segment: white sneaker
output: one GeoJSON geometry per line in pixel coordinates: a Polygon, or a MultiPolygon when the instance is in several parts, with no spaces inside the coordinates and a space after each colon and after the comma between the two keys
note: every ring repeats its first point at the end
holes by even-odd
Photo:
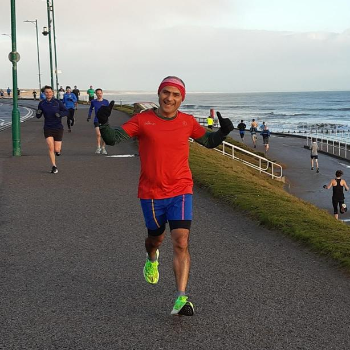
{"type": "Polygon", "coordinates": [[[101,154],[106,155],[108,154],[105,148],[103,147],[101,150],[101,154]]]}
{"type": "Polygon", "coordinates": [[[101,152],[101,148],[98,147],[95,152],[95,154],[100,154],[101,152]]]}

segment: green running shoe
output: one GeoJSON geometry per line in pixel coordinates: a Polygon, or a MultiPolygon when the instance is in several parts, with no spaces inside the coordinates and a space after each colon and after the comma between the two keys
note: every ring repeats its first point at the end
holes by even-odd
{"type": "Polygon", "coordinates": [[[192,303],[187,300],[189,298],[186,296],[179,296],[176,300],[172,311],[171,314],[172,315],[194,316],[194,307],[192,303]]]}
{"type": "Polygon", "coordinates": [[[146,260],[143,271],[144,277],[147,283],[154,284],[158,283],[159,278],[158,265],[159,250],[157,250],[156,253],[157,261],[153,262],[148,259],[148,253],[146,260]]]}

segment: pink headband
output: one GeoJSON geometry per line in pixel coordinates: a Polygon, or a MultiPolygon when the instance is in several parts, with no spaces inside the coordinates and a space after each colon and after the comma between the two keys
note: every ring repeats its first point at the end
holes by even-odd
{"type": "Polygon", "coordinates": [[[182,80],[176,77],[168,77],[164,79],[163,80],[158,89],[158,95],[162,89],[167,86],[172,86],[177,88],[180,92],[182,97],[182,101],[184,101],[186,93],[185,85],[182,81],[182,80]]]}

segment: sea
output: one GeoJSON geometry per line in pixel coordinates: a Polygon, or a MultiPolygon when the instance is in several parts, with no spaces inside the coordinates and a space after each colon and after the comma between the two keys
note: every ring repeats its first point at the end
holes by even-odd
{"type": "MultiPolygon", "coordinates": [[[[194,115],[196,117],[207,117],[210,113],[210,108],[220,112],[222,116],[230,118],[236,125],[243,119],[248,126],[253,117],[261,124],[264,120],[271,131],[275,131],[300,130],[312,128],[321,128],[345,130],[350,130],[350,91],[331,91],[329,92],[280,92],[258,93],[187,93],[186,98],[180,108],[181,111],[194,115]]],[[[136,102],[151,102],[158,103],[158,99],[156,93],[115,92],[114,91],[105,92],[105,98],[110,100],[114,99],[117,103],[128,104],[132,104],[136,102]]]]}
{"type": "MultiPolygon", "coordinates": [[[[264,120],[272,132],[301,132],[313,129],[329,129],[346,131],[350,136],[350,91],[327,91],[323,92],[280,92],[258,93],[216,93],[188,92],[179,110],[205,119],[210,113],[210,108],[220,112],[222,116],[230,118],[236,126],[242,119],[249,126],[252,119],[256,119],[260,125],[264,120]]],[[[136,102],[153,102],[158,104],[158,98],[156,92],[130,92],[104,91],[104,97],[109,100],[114,99],[117,104],[132,104],[136,102]]],[[[0,118],[4,122],[10,122],[10,113],[2,117],[0,108],[0,118]]],[[[81,98],[87,98],[87,95],[82,93],[81,98]]]]}

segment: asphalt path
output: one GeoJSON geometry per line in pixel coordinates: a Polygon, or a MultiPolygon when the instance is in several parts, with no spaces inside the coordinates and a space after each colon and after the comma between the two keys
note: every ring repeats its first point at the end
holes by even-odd
{"type": "MultiPolygon", "coordinates": [[[[214,200],[203,191],[195,187],[194,202],[194,219],[191,238],[192,267],[188,291],[197,313],[192,317],[170,317],[175,290],[171,264],[172,260],[172,248],[168,236],[160,250],[160,282],[156,285],[148,285],[143,278],[142,271],[145,257],[144,240],[146,234],[137,194],[139,167],[139,157],[124,158],[95,155],[94,129],[91,123],[86,122],[87,108],[79,106],[75,125],[72,133],[64,135],[62,155],[58,160],[59,174],[49,174],[50,166],[42,130],[42,120],[32,119],[22,124],[22,157],[11,157],[11,133],[9,129],[0,133],[0,279],[1,283],[0,304],[0,349],[238,349],[328,349],[350,349],[349,315],[350,311],[350,278],[341,272],[330,262],[320,258],[279,233],[264,229],[241,213],[214,200]]],[[[110,155],[132,155],[138,152],[136,142],[130,141],[107,149],[110,155]]],[[[113,112],[110,123],[118,125],[128,119],[124,114],[113,112]]]]}

